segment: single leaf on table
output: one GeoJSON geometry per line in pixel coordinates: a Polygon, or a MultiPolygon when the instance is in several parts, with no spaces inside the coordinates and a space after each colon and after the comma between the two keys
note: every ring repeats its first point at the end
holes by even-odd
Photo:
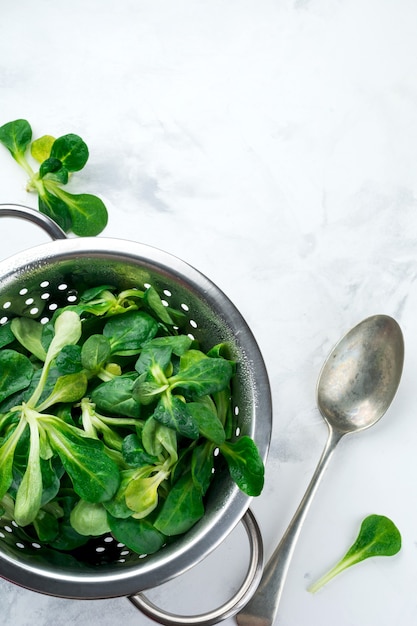
{"type": "Polygon", "coordinates": [[[15,160],[20,163],[24,157],[26,151],[31,141],[32,135],[32,130],[30,125],[25,119],[20,119],[7,123],[0,127],[0,141],[9,151],[15,160]]]}
{"type": "Polygon", "coordinates": [[[371,557],[382,556],[392,556],[396,554],[400,551],[402,542],[400,533],[396,526],[388,517],[374,514],[365,518],[362,522],[358,536],[354,543],[342,559],[326,574],[308,588],[310,592],[315,593],[337,575],[349,567],[371,557]]]}
{"type": "Polygon", "coordinates": [[[40,164],[50,157],[51,150],[52,146],[55,141],[55,137],[48,135],[44,135],[36,139],[31,143],[30,148],[31,156],[40,164]]]}
{"type": "Polygon", "coordinates": [[[108,214],[105,205],[101,199],[95,195],[83,193],[84,194],[71,194],[59,188],[54,190],[59,199],[65,204],[71,219],[71,229],[74,234],[80,236],[95,236],[102,232],[106,226],[108,221],[108,214]]]}
{"type": "Polygon", "coordinates": [[[65,202],[52,193],[49,192],[44,186],[42,191],[39,192],[38,205],[39,211],[54,221],[66,232],[70,231],[72,222],[70,213],[65,202]]]}
{"type": "Polygon", "coordinates": [[[41,163],[39,170],[39,175],[42,180],[48,177],[49,180],[53,180],[62,184],[67,184],[69,176],[68,170],[63,164],[60,160],[53,157],[50,157],[41,163]]]}
{"type": "Polygon", "coordinates": [[[49,157],[58,159],[67,170],[72,172],[81,170],[87,162],[89,155],[88,147],[82,139],[78,135],[70,133],[57,138],[52,145],[49,157]]]}

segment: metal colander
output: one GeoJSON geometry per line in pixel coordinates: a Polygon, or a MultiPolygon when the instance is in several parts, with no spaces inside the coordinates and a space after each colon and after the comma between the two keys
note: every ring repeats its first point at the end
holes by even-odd
{"type": "MultiPolygon", "coordinates": [[[[169,305],[183,311],[186,319],[182,332],[190,334],[200,341],[204,350],[219,342],[228,342],[239,367],[233,385],[233,405],[236,418],[236,435],[247,434],[254,439],[264,460],[269,446],[272,419],[270,388],[264,363],[257,344],[249,328],[239,312],[221,290],[197,270],[170,254],[145,245],[118,239],[101,238],[68,238],[55,223],[36,211],[15,205],[0,205],[0,216],[19,217],[37,223],[55,240],[17,254],[0,263],[0,324],[4,324],[14,316],[23,315],[46,322],[57,307],[77,302],[79,292],[91,286],[110,284],[121,290],[133,287],[144,288],[151,284],[169,305]]],[[[0,576],[32,590],[61,597],[84,599],[131,596],[170,580],[199,562],[219,545],[244,516],[251,500],[237,488],[226,471],[216,471],[206,502],[206,515],[191,530],[155,554],[140,557],[115,541],[111,536],[93,540],[78,550],[65,554],[46,548],[35,542],[14,522],[0,521],[0,576]]],[[[251,534],[256,523],[252,516],[245,518],[246,531],[251,534]]],[[[254,578],[258,576],[262,550],[258,543],[254,578]]],[[[165,623],[188,623],[184,618],[165,623]]]]}

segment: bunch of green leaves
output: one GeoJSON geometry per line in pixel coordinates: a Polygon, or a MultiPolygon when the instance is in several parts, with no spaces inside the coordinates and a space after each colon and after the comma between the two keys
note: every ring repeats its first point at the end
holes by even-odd
{"type": "Polygon", "coordinates": [[[27,190],[38,194],[38,207],[40,211],[50,217],[66,232],[71,232],[80,236],[94,236],[102,232],[107,224],[108,216],[107,210],[101,198],[91,194],[74,194],[62,189],[69,181],[73,173],[82,170],[87,162],[89,155],[88,147],[78,135],[68,134],[55,138],[47,134],[32,141],[32,128],[27,120],[19,119],[0,126],[0,141],[9,151],[18,164],[22,167],[28,176],[27,190]],[[38,168],[36,172],[30,162],[30,156],[38,168]]]}
{"type": "Polygon", "coordinates": [[[383,556],[392,556],[398,553],[401,548],[401,534],[393,522],[385,516],[373,514],[366,517],[362,523],[356,540],[341,560],[316,582],[309,587],[310,593],[315,593],[336,576],[346,569],[370,557],[383,556]]]}
{"type": "Polygon", "coordinates": [[[0,328],[0,507],[39,541],[60,550],[70,550],[83,544],[91,537],[110,532],[121,542],[139,553],[149,554],[161,548],[169,538],[186,532],[204,515],[206,494],[214,477],[216,463],[223,463],[240,489],[251,496],[259,495],[263,487],[264,465],[254,442],[249,436],[231,437],[235,430],[230,391],[237,364],[224,356],[226,346],[219,344],[204,353],[194,339],[178,330],[179,312],[164,305],[155,289],[128,289],[118,293],[110,286],[104,285],[84,292],[76,304],[59,309],[46,325],[30,318],[16,317],[0,328]]]}

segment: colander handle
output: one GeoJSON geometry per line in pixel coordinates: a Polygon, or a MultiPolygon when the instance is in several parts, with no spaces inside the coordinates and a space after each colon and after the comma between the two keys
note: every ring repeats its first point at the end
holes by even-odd
{"type": "Polygon", "coordinates": [[[259,584],[262,573],[263,563],[263,544],[260,529],[253,514],[249,509],[245,514],[242,519],[250,543],[250,564],[245,578],[240,588],[231,599],[218,608],[202,614],[187,616],[180,616],[160,609],[147,598],[143,592],[138,593],[128,598],[134,605],[146,615],[158,623],[168,626],[182,626],[186,625],[193,626],[204,624],[206,626],[214,625],[227,618],[236,615],[246,604],[254,593],[259,584]]]}
{"type": "Polygon", "coordinates": [[[53,240],[62,239],[66,239],[67,237],[66,233],[50,218],[39,211],[19,204],[0,204],[0,217],[16,217],[34,223],[42,228],[53,240]]]}

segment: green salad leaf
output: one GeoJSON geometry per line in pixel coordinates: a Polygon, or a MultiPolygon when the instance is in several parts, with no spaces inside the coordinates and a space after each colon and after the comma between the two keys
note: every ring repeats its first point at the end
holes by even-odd
{"type": "Polygon", "coordinates": [[[354,543],[341,560],[327,573],[309,587],[310,593],[315,593],[336,576],[346,569],[370,557],[383,556],[392,556],[396,554],[400,551],[402,542],[400,533],[396,526],[388,517],[380,515],[373,514],[366,517],[363,521],[360,528],[359,533],[354,543]]]}
{"type": "Polygon", "coordinates": [[[32,128],[27,120],[18,119],[7,123],[0,127],[0,141],[9,151],[18,164],[22,167],[28,176],[27,190],[37,193],[39,210],[52,219],[66,232],[71,232],[80,236],[95,236],[102,232],[107,225],[108,215],[105,205],[99,197],[91,194],[73,194],[62,188],[68,184],[73,173],[82,170],[90,157],[87,145],[78,135],[70,133],[57,138],[48,135],[32,140],[32,128]],[[29,160],[30,156],[40,165],[37,172],[33,167],[29,160]]]}

